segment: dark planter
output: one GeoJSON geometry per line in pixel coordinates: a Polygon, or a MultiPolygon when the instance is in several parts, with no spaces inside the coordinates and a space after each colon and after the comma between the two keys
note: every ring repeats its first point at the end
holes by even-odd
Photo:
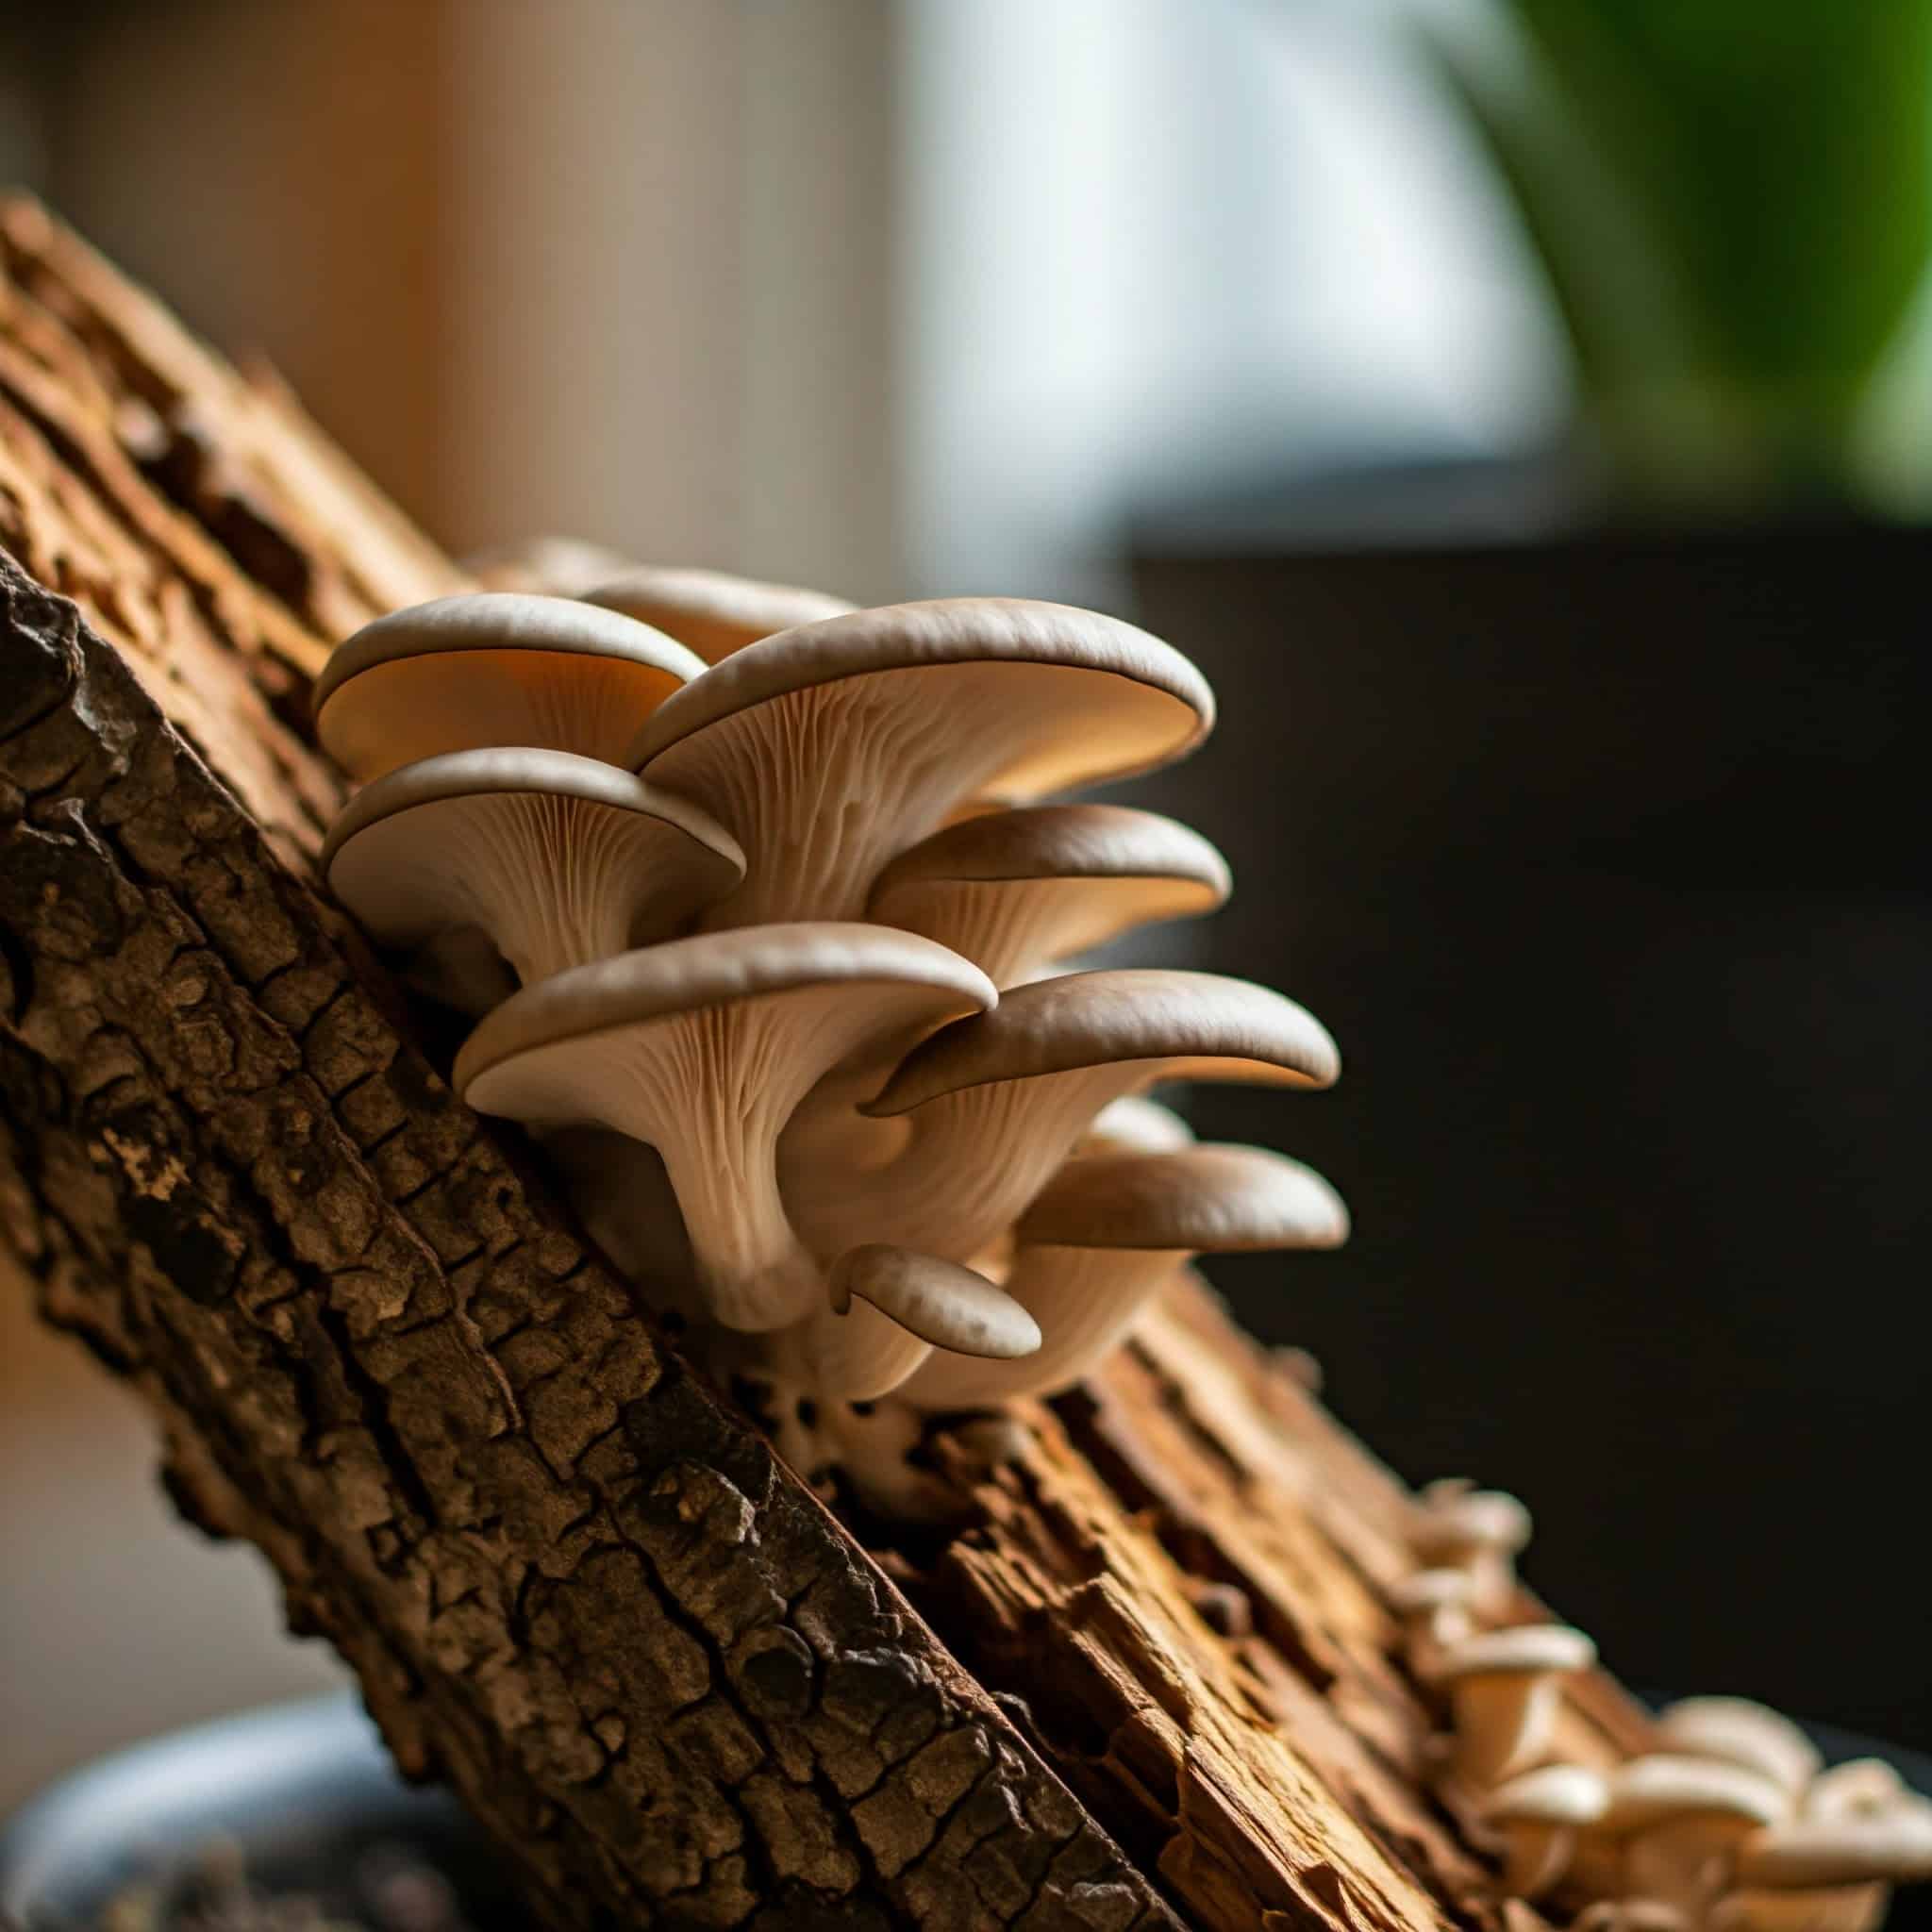
{"type": "MultiPolygon", "coordinates": [[[[130,1887],[178,1874],[213,1840],[226,1840],[241,1851],[252,1884],[263,1893],[306,1892],[362,1923],[390,1923],[415,1932],[450,1921],[425,1910],[420,1868],[441,1873],[475,1932],[506,1932],[526,1927],[477,1834],[449,1798],[404,1787],[352,1698],[331,1697],[269,1709],[178,1732],[102,1760],[56,1785],[0,1827],[0,1924],[27,1932],[95,1926],[105,1907],[130,1887]],[[420,1874],[411,1894],[381,1915],[369,1913],[369,1893],[403,1854],[420,1874]]],[[[1921,1790],[1932,1791],[1932,1761],[1821,1727],[1814,1734],[1829,1757],[1884,1755],[1921,1790]]],[[[1889,1923],[1890,1932],[1932,1932],[1932,1889],[1898,1894],[1889,1923]]],[[[237,1932],[248,1922],[230,1913],[219,1922],[237,1932]]],[[[286,1915],[273,1932],[293,1932],[286,1915]]]]}
{"type": "Polygon", "coordinates": [[[374,1927],[392,1923],[432,1932],[465,1922],[477,1932],[508,1932],[527,1925],[477,1832],[447,1794],[404,1786],[357,1702],[345,1695],[281,1706],[184,1730],[110,1757],[62,1780],[15,1814],[0,1832],[0,1922],[25,1931],[95,1925],[108,1903],[136,1884],[186,1882],[210,1846],[222,1840],[239,1850],[250,1886],[266,1894],[305,1893],[374,1927]],[[460,1918],[447,1913],[422,1879],[424,1867],[440,1875],[460,1918]],[[407,1895],[385,1900],[385,1889],[401,1885],[407,1895]]]}
{"type": "Polygon", "coordinates": [[[1355,1241],[1336,1257],[1241,1259],[1212,1271],[1256,1329],[1320,1356],[1339,1412],[1411,1479],[1464,1472],[1522,1491],[1538,1515],[1529,1575],[1630,1677],[1738,1690],[1932,1743],[1920,1557],[1931,1382],[1932,912],[1926,894],[1930,533],[1858,525],[1665,535],[1602,529],[1526,540],[1296,545],[1294,511],[1144,527],[1135,568],[1140,620],[1198,658],[1223,700],[1213,752],[1142,789],[1222,843],[1238,879],[1234,906],[1207,929],[1205,963],[1285,987],[1332,1025],[1348,1064],[1341,1086],[1318,1099],[1202,1088],[1192,1108],[1204,1131],[1302,1153],[1333,1176],[1356,1210],[1355,1241]]]}

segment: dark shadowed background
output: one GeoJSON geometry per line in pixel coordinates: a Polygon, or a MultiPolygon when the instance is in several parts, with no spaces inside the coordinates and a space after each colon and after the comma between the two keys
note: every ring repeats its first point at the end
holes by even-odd
{"type": "MultiPolygon", "coordinates": [[[[362,461],[454,550],[549,531],[879,599],[967,590],[1056,595],[1126,611],[1197,658],[1224,702],[1210,751],[1143,790],[1222,843],[1239,880],[1229,912],[1149,948],[1280,984],[1329,1022],[1348,1062],[1332,1095],[1195,1094],[1196,1124],[1312,1158],[1349,1196],[1358,1232],[1343,1255],[1225,1264],[1216,1276],[1258,1332],[1315,1351],[1338,1411],[1411,1479],[1462,1472],[1522,1492],[1539,1522],[1528,1575],[1633,1684],[1741,1691],[1908,1741],[1932,1742],[1923,1590],[1932,1315],[1928,1308],[1924,619],[1932,497],[1932,0],[1849,8],[1810,0],[18,0],[0,8],[0,176],[25,181],[225,346],[265,353],[362,461]]],[[[0,1328],[0,1800],[108,1742],[332,1676],[326,1657],[281,1638],[253,1559],[207,1550],[166,1520],[125,1399],[26,1323],[9,1288],[0,1328]]]]}

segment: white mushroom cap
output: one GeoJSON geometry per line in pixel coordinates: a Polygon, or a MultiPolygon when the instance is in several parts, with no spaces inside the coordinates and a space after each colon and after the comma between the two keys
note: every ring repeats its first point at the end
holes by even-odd
{"type": "Polygon", "coordinates": [[[1171,1154],[1095,1156],[1069,1162],[1031,1204],[1017,1224],[1018,1246],[1005,1287],[1039,1324],[1044,1341],[1023,1360],[998,1364],[935,1356],[908,1385],[907,1398],[933,1407],[967,1407],[1058,1390],[1077,1380],[1124,1339],[1153,1296],[1191,1254],[1336,1246],[1347,1236],[1347,1212],[1333,1189],[1309,1168],[1267,1150],[1227,1145],[1197,1145],[1171,1154]]]}
{"type": "Polygon", "coordinates": [[[550,750],[511,748],[449,753],[395,769],[363,789],[339,816],[324,844],[321,863],[332,889],[373,937],[388,946],[415,945],[454,927],[480,926],[525,983],[675,933],[737,883],[744,865],[735,841],[701,809],[600,760],[550,750]]]}
{"type": "Polygon", "coordinates": [[[363,780],[442,753],[495,746],[541,746],[616,762],[663,700],[704,671],[702,660],[671,639],[629,619],[569,599],[509,591],[485,591],[442,598],[391,613],[365,626],[335,648],[315,685],[312,707],[322,744],[338,763],[363,780]]]}
{"type": "Polygon", "coordinates": [[[1596,1647],[1584,1633],[1563,1625],[1531,1624],[1477,1633],[1444,1648],[1431,1662],[1431,1675],[1448,1690],[1453,1708],[1457,1777],[1474,1789],[1484,1789],[1534,1764],[1546,1752],[1555,1724],[1561,1678],[1591,1667],[1596,1647]]]}
{"type": "Polygon", "coordinates": [[[991,790],[1028,797],[1145,770],[1183,754],[1212,723],[1212,695],[1195,669],[1169,647],[1123,622],[1060,606],[997,599],[958,599],[852,612],[782,632],[739,650],[666,703],[640,733],[625,762],[710,808],[744,844],[750,868],[744,884],[709,920],[719,925],[811,916],[858,917],[886,862],[939,826],[962,802],[991,790]]]}
{"type": "Polygon", "coordinates": [[[1117,805],[1072,804],[995,812],[951,824],[901,854],[881,874],[870,899],[869,917],[924,934],[973,959],[1002,988],[1040,976],[1049,965],[1104,944],[1137,925],[1209,912],[1226,901],[1231,884],[1225,861],[1208,841],[1173,820],[1117,805]]]}
{"type": "Polygon", "coordinates": [[[1424,1561],[1457,1564],[1488,1550],[1512,1557],[1528,1542],[1532,1529],[1529,1514],[1518,1498],[1502,1491],[1477,1489],[1462,1478],[1446,1478],[1431,1484],[1422,1492],[1411,1530],[1411,1544],[1424,1561]]]}
{"type": "Polygon", "coordinates": [[[1481,1808],[1482,1822],[1503,1837],[1506,1861],[1499,1887],[1506,1896],[1532,1899],[1541,1896],[1560,1881],[1574,1855],[1578,1830],[1600,1818],[1608,1802],[1607,1783],[1600,1773],[1579,1764],[1551,1764],[1521,1774],[1489,1794],[1481,1808]]]}
{"type": "Polygon", "coordinates": [[[1868,1757],[1844,1761],[1820,1773],[1804,1794],[1803,1808],[1807,1816],[1829,1817],[1882,1811],[1912,1796],[1898,1771],[1882,1759],[1868,1757]]]}
{"type": "Polygon", "coordinates": [[[1074,1151],[1075,1158],[1110,1153],[1162,1153],[1177,1151],[1194,1143],[1195,1136],[1186,1120],[1171,1108],[1139,1094],[1127,1094],[1107,1105],[1093,1118],[1074,1151]]]}
{"type": "Polygon", "coordinates": [[[1419,1672],[1427,1674],[1439,1651],[1473,1633],[1474,1584],[1466,1570],[1433,1567],[1413,1572],[1391,1584],[1386,1593],[1389,1607],[1404,1623],[1410,1643],[1415,1647],[1414,1662],[1419,1672]]]}
{"type": "Polygon", "coordinates": [[[964,1261],[985,1249],[1051,1179],[1102,1107],[1122,1095],[1170,1078],[1208,1077],[1311,1088],[1330,1084],[1339,1070],[1339,1053],[1321,1024],[1291,1000],[1247,982],[1184,972],[1132,969],[1065,975],[1018,988],[974,1024],[943,1027],[909,1055],[864,1113],[879,1117],[912,1115],[912,1141],[903,1155],[844,1196],[801,1204],[808,1238],[821,1252],[837,1252],[862,1240],[886,1241],[964,1261]]]}
{"type": "Polygon", "coordinates": [[[1769,1890],[1795,1890],[1877,1882],[1897,1883],[1932,1881],[1932,1804],[1913,1798],[1878,1812],[1824,1818],[1803,1818],[1778,1824],[1745,1840],[1736,1853],[1734,1872],[1740,1885],[1769,1890]]]}
{"type": "Polygon", "coordinates": [[[1665,1752],[1731,1762],[1757,1772],[1790,1791],[1802,1790],[1821,1770],[1822,1756],[1801,1729],[1783,1715],[1761,1704],[1737,1697],[1703,1696],[1675,1702],[1661,1712],[1657,1724],[1657,1744],[1665,1752]]]}
{"type": "Polygon", "coordinates": [[[1600,1824],[1606,1832],[1623,1834],[1644,1830],[1659,1824],[1693,1815],[1729,1818],[1755,1827],[1775,1823],[1788,1813],[1789,1796],[1763,1774],[1714,1759],[1666,1753],[1650,1753],[1628,1759],[1610,1777],[1610,1805],[1600,1824]]]}
{"type": "Polygon", "coordinates": [[[1498,1824],[1521,1821],[1571,1825],[1591,1825],[1603,1817],[1609,1804],[1609,1788],[1604,1774],[1592,1768],[1576,1764],[1558,1763],[1542,1766],[1515,1776],[1490,1792],[1483,1802],[1481,1814],[1486,1822],[1498,1824]]]}
{"type": "Polygon", "coordinates": [[[814,1398],[869,1402],[889,1394],[939,1348],[1008,1360],[1040,1346],[1040,1331],[1026,1311],[996,1286],[970,1269],[901,1248],[868,1244],[841,1257],[827,1273],[827,1304],[784,1330],[728,1339],[725,1352],[734,1366],[785,1387],[808,1391],[814,1398]]]}
{"type": "Polygon", "coordinates": [[[633,565],[607,571],[572,593],[647,624],[680,641],[711,665],[763,637],[854,610],[851,602],[824,592],[745,578],[719,571],[694,567],[633,565]]]}
{"type": "Polygon", "coordinates": [[[481,1022],[458,1056],[453,1080],[470,1105],[541,1127],[587,1123],[609,1125],[658,1148],[683,1212],[706,1304],[720,1327],[751,1330],[781,1327],[824,1306],[823,1275],[795,1238],[779,1195],[774,1165],[776,1139],[798,1101],[829,1068],[883,1034],[991,1005],[998,994],[974,966],[918,936],[865,925],[822,924],[760,927],[678,940],[572,970],[525,988],[481,1022]]]}

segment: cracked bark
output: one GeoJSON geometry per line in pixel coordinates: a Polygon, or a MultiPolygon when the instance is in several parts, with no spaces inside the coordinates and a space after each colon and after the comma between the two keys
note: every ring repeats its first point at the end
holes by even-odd
{"type": "MultiPolygon", "coordinates": [[[[448,1779],[510,1854],[551,1924],[1427,1927],[1501,1923],[1481,1866],[1425,1794],[1422,1752],[1430,1719],[1400,1668],[1381,1590],[1399,1569],[1400,1489],[1191,1286],[1088,1388],[1020,1417],[1025,1449],[958,1535],[869,1553],[802,1488],[616,1282],[513,1143],[455,1102],[378,968],[313,885],[313,849],[341,788],[306,739],[306,686],[334,638],[384,608],[460,587],[463,578],[345,463],[268,376],[237,376],[28,203],[0,205],[0,1222],[53,1320],[141,1390],[159,1419],[170,1493],[203,1529],[257,1543],[281,1575],[291,1627],[337,1643],[404,1769],[448,1779]]],[[[1581,1687],[1565,1719],[1578,1756],[1614,1756],[1640,1735],[1634,1709],[1605,1678],[1581,1687]]]]}

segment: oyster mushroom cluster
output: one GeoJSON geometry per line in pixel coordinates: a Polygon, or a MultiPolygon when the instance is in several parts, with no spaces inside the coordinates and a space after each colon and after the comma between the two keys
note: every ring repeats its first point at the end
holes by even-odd
{"type": "Polygon", "coordinates": [[[1166,1278],[1200,1251],[1333,1246],[1348,1224],[1334,1190],[1305,1166],[1261,1149],[1196,1145],[1178,1118],[1141,1096],[1162,1080],[1216,1078],[1319,1089],[1340,1070],[1327,1032],[1291,1000],[1244,981],[1173,970],[1066,971],[1071,958],[1141,924],[1209,912],[1230,891],[1221,855],[1188,828],[1148,812],[1059,796],[1183,757],[1212,726],[1212,694],[1184,657],[1124,622],[1053,604],[974,597],[860,610],[824,595],[687,571],[635,571],[572,597],[507,589],[448,598],[385,616],[338,648],[314,691],[322,743],[362,785],[329,833],[322,857],[330,886],[374,938],[473,1022],[452,1076],[470,1105],[521,1123],[545,1142],[591,1232],[718,1372],[752,1386],[786,1453],[805,1467],[902,1455],[923,1411],[976,1407],[1068,1385],[1122,1339],[1166,1278]]]}
{"type": "Polygon", "coordinates": [[[1507,1896],[1568,1906],[1575,1932],[1870,1932],[1883,1918],[1892,1884],[1932,1879],[1932,1803],[1911,1792],[1889,1765],[1868,1758],[1828,1768],[1799,1727],[1764,1706],[1731,1697],[1690,1697],[1661,1711],[1647,1750],[1608,1770],[1562,1760],[1555,1753],[1561,1682],[1594,1661],[1594,1646],[1581,1631],[1522,1621],[1513,1561],[1530,1538],[1530,1517],[1517,1498],[1452,1479],[1424,1490],[1412,1515],[1408,1543],[1417,1564],[1390,1592],[1412,1670],[1446,1705],[1450,1727],[1441,1754],[1442,1797],[1501,1862],[1499,1888],[1507,1896]]]}

